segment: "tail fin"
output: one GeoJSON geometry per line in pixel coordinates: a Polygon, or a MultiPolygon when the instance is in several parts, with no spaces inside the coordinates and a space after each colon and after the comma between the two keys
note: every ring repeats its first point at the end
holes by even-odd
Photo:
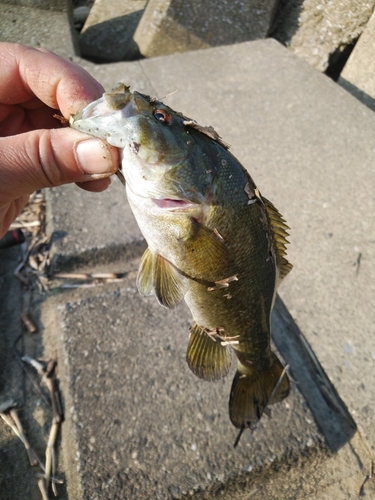
{"type": "Polygon", "coordinates": [[[269,404],[273,404],[282,401],[289,393],[289,380],[280,361],[274,353],[272,353],[272,363],[269,369],[251,374],[243,374],[239,371],[237,371],[233,380],[232,385],[229,404],[229,412],[231,421],[234,426],[242,429],[248,427],[253,427],[260,419],[265,408],[269,404]]]}

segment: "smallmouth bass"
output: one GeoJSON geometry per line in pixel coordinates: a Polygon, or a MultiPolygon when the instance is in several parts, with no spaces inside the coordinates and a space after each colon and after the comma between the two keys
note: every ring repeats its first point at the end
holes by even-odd
{"type": "Polygon", "coordinates": [[[120,83],[115,89],[87,106],[70,120],[71,127],[101,138],[122,150],[122,169],[129,203],[148,246],[141,260],[137,281],[138,290],[143,295],[154,295],[162,306],[173,309],[184,298],[195,320],[190,330],[186,361],[195,375],[206,380],[217,380],[227,375],[231,364],[231,350],[237,358],[237,371],[232,383],[229,404],[229,414],[232,424],[243,431],[246,427],[253,429],[268,405],[282,400],[289,394],[289,380],[282,365],[270,348],[270,317],[278,286],[293,266],[285,259],[288,227],[275,206],[261,195],[253,180],[212,127],[204,127],[153,98],[131,90],[120,83]]]}

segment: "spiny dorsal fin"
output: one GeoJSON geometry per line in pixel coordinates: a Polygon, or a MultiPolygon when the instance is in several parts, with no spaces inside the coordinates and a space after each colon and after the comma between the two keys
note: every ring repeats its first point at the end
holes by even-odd
{"type": "Polygon", "coordinates": [[[223,146],[225,149],[229,149],[230,145],[224,141],[212,126],[202,126],[200,125],[194,120],[184,117],[186,119],[182,122],[185,126],[189,126],[193,128],[206,135],[223,146]]]}
{"type": "Polygon", "coordinates": [[[288,262],[284,256],[286,253],[286,246],[290,242],[285,238],[289,235],[288,231],[289,227],[286,223],[285,220],[275,206],[268,200],[262,196],[265,206],[268,218],[272,231],[272,235],[276,257],[276,262],[280,275],[280,279],[283,279],[291,270],[293,266],[288,262]]]}
{"type": "Polygon", "coordinates": [[[171,263],[158,254],[154,254],[147,248],[142,257],[138,274],[137,285],[139,292],[143,295],[148,295],[155,294],[159,303],[168,308],[174,308],[183,298],[186,291],[185,284],[186,278],[183,277],[171,263]]]}
{"type": "Polygon", "coordinates": [[[205,329],[195,324],[190,328],[190,335],[186,358],[189,367],[195,375],[202,379],[210,381],[217,380],[226,376],[229,370],[231,362],[230,352],[226,346],[221,344],[220,339],[209,335],[205,329]]]}

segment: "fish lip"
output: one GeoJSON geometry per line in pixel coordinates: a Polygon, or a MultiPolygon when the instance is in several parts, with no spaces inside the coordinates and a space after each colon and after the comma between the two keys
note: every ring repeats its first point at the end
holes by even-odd
{"type": "Polygon", "coordinates": [[[194,204],[190,202],[180,199],[165,198],[161,199],[155,199],[157,198],[151,200],[156,204],[154,205],[156,205],[163,210],[168,210],[172,211],[181,210],[185,210],[190,208],[194,206],[194,204]]]}

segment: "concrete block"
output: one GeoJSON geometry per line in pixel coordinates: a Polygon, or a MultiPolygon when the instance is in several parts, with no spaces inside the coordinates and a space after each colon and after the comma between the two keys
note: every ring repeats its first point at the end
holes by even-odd
{"type": "Polygon", "coordinates": [[[78,53],[77,35],[73,27],[72,15],[71,8],[67,8],[71,3],[63,1],[64,9],[43,9],[10,3],[0,3],[0,11],[1,25],[0,40],[15,43],[20,43],[35,47],[44,47],[68,59],[78,53]]]}
{"type": "Polygon", "coordinates": [[[2,0],[1,3],[17,6],[24,7],[47,10],[64,11],[69,10],[72,5],[72,0],[2,0]]]}
{"type": "Polygon", "coordinates": [[[359,39],[344,68],[339,78],[338,83],[360,100],[371,109],[375,111],[375,20],[375,10],[365,29],[359,39]]]}
{"type": "Polygon", "coordinates": [[[345,47],[355,42],[365,28],[367,23],[370,18],[375,6],[375,0],[368,0],[359,2],[355,0],[334,0],[330,1],[324,0],[303,0],[296,2],[291,1],[280,3],[272,33],[273,36],[300,57],[319,70],[325,71],[334,58],[338,56],[345,47]]]}
{"type": "MultiPolygon", "coordinates": [[[[327,475],[322,463],[330,456],[331,450],[337,450],[353,436],[354,430],[336,409],[329,406],[305,365],[294,355],[290,358],[292,376],[298,376],[299,386],[294,384],[288,399],[272,408],[272,419],[263,418],[253,435],[245,431],[237,448],[232,447],[238,431],[229,424],[228,399],[234,370],[223,380],[216,383],[203,382],[191,373],[185,361],[190,313],[184,305],[167,312],[158,305],[154,297],[142,298],[134,287],[134,273],[116,290],[71,301],[62,295],[44,304],[42,318],[54,340],[45,343],[57,347],[59,359],[59,374],[66,412],[66,422],[63,428],[63,454],[69,496],[76,499],[129,498],[145,499],[154,498],[215,498],[219,494],[227,500],[260,491],[260,495],[253,497],[279,500],[294,497],[302,491],[306,494],[359,471],[356,453],[345,451],[345,466],[327,475]],[[292,466],[295,481],[291,482],[285,472],[292,466]],[[332,447],[324,443],[327,424],[331,431],[326,436],[332,447]],[[302,394],[300,384],[311,388],[302,394]],[[311,471],[314,480],[305,480],[311,471]],[[60,299],[60,306],[56,306],[56,299],[60,299]]],[[[290,330],[285,328],[283,308],[275,320],[276,341],[285,349],[292,348],[290,330]]]]}
{"type": "Polygon", "coordinates": [[[104,193],[98,195],[84,191],[73,185],[47,191],[47,202],[48,206],[47,219],[47,231],[51,238],[52,244],[51,252],[53,272],[64,271],[90,266],[100,265],[117,261],[125,262],[137,256],[145,247],[145,243],[127,202],[124,186],[115,178],[110,188],[104,193]]]}
{"type": "Polygon", "coordinates": [[[229,2],[225,0],[204,2],[170,0],[161,2],[160,0],[150,0],[147,6],[134,36],[136,42],[142,55],[149,57],[187,51],[221,45],[226,45],[266,37],[273,19],[276,4],[275,0],[258,0],[250,2],[239,0],[229,2]]]}
{"type": "Polygon", "coordinates": [[[146,2],[146,0],[135,0],[129,1],[117,0],[113,1],[109,0],[96,0],[84,25],[79,38],[79,43],[82,56],[95,61],[111,61],[131,60],[139,57],[139,52],[136,44],[133,40],[133,36],[143,13],[146,2]]]}

